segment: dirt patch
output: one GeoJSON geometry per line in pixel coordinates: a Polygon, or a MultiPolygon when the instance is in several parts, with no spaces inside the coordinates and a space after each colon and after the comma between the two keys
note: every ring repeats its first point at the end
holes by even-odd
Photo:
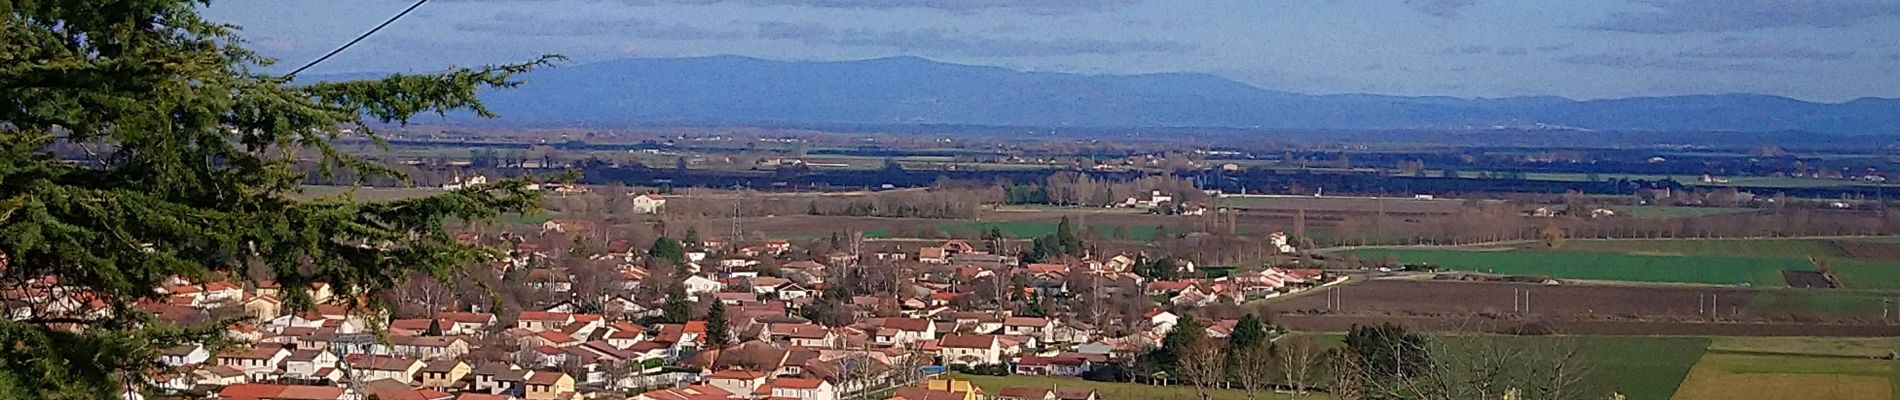
{"type": "Polygon", "coordinates": [[[1900,259],[1900,243],[1885,243],[1850,241],[1836,241],[1835,244],[1848,256],[1854,258],[1889,259],[1900,259]]]}
{"type": "Polygon", "coordinates": [[[1839,287],[1828,274],[1818,271],[1783,270],[1782,273],[1784,279],[1789,287],[1800,288],[1814,288],[1831,289],[1839,287]]]}

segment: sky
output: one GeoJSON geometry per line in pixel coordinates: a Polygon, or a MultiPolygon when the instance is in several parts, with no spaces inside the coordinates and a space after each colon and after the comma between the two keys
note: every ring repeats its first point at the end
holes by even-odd
{"type": "MultiPolygon", "coordinates": [[[[543,54],[562,54],[577,64],[612,59],[738,55],[778,60],[845,60],[914,55],[944,62],[1083,74],[1208,73],[1265,88],[1306,93],[1355,93],[1467,97],[1561,96],[1578,99],[1729,93],[1756,93],[1835,103],[1863,97],[1900,97],[1900,0],[431,0],[405,18],[307,73],[430,71],[450,67],[526,61],[543,54]]],[[[407,7],[411,0],[219,0],[204,11],[211,19],[240,25],[254,50],[281,60],[279,72],[306,63],[407,7]]]]}

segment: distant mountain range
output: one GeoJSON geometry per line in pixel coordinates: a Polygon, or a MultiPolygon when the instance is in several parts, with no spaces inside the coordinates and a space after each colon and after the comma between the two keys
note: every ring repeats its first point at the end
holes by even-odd
{"type": "Polygon", "coordinates": [[[1581,101],[1555,97],[1477,99],[1372,95],[1311,95],[1265,89],[1206,74],[1085,75],[1018,71],[1005,68],[951,64],[911,57],[832,62],[789,62],[731,56],[691,58],[617,60],[539,70],[524,77],[527,83],[515,89],[486,92],[484,98],[505,124],[535,125],[732,124],[947,124],[1056,127],[1210,127],[1310,129],[1528,129],[1632,131],[1802,131],[1848,134],[1900,134],[1900,99],[1861,99],[1843,103],[1818,103],[1768,95],[1734,94],[1635,98],[1581,101]]]}

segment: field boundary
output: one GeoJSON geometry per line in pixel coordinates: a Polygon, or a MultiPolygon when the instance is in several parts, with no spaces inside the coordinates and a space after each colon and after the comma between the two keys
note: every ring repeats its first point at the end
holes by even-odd
{"type": "Polygon", "coordinates": [[[1709,353],[1740,355],[1769,356],[1791,356],[1817,358],[1832,358],[1858,360],[1887,360],[1886,358],[1878,357],[1855,356],[1851,355],[1841,354],[1806,353],[1800,352],[1783,352],[1756,350],[1740,350],[1718,349],[1712,347],[1704,350],[1709,353]]]}

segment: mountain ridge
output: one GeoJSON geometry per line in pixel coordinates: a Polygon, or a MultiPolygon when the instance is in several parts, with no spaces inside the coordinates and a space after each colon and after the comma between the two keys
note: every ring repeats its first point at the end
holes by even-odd
{"type": "Polygon", "coordinates": [[[482,97],[502,118],[498,123],[534,125],[627,125],[674,121],[752,123],[959,124],[1009,126],[1282,128],[1287,129],[1478,129],[1533,126],[1618,131],[1803,131],[1844,134],[1900,134],[1900,99],[1869,97],[1836,103],[1814,102],[1774,95],[1739,93],[1578,100],[1557,96],[1477,98],[1367,94],[1306,94],[1269,89],[1205,73],[1079,74],[1012,70],[1004,67],[955,64],[908,56],[842,61],[780,61],[741,56],[618,59],[538,70],[522,76],[525,83],[517,88],[483,92],[482,97]]]}

